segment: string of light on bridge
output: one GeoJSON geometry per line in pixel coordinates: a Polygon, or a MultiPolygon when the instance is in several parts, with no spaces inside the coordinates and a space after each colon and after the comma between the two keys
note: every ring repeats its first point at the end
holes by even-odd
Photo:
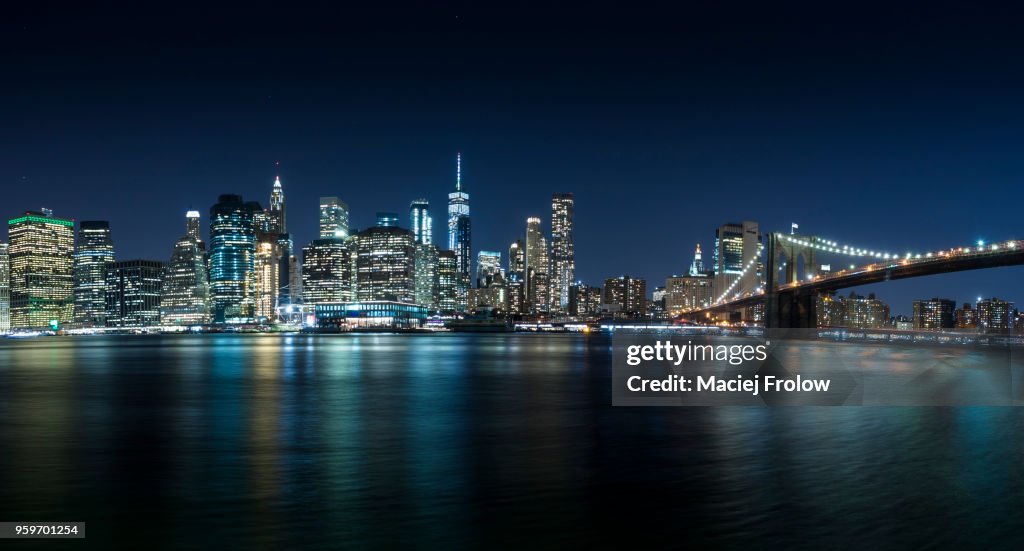
{"type": "Polygon", "coordinates": [[[715,305],[720,304],[739,283],[761,258],[761,254],[763,250],[763,245],[759,243],[758,246],[758,252],[748,263],[739,274],[736,278],[714,303],[715,305]]]}
{"type": "MultiPolygon", "coordinates": [[[[780,236],[787,241],[798,245],[810,247],[821,251],[842,254],[855,257],[863,257],[886,260],[893,259],[912,259],[931,258],[945,254],[945,251],[937,253],[933,252],[917,253],[908,252],[903,255],[879,252],[874,250],[843,245],[841,246],[835,241],[824,240],[819,238],[814,240],[786,235],[780,236]]],[[[983,252],[987,250],[995,251],[1000,249],[1000,244],[993,244],[986,247],[983,240],[979,240],[973,252],[983,252]]],[[[973,248],[967,247],[951,249],[964,253],[971,253],[973,248]]],[[[1016,247],[1016,243],[1011,241],[1003,245],[1011,249],[1016,247]]]]}

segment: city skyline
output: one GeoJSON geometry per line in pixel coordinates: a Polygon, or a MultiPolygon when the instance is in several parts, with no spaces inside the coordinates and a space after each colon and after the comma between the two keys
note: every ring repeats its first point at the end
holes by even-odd
{"type": "MultiPolygon", "coordinates": [[[[462,151],[474,216],[472,250],[505,250],[529,216],[540,216],[549,235],[547,205],[551,192],[576,193],[576,279],[594,284],[625,272],[653,283],[687,271],[695,243],[711,257],[714,227],[752,219],[765,231],[780,231],[795,222],[808,234],[884,249],[926,249],[1022,237],[1012,226],[1019,213],[1018,184],[1024,177],[1018,129],[1024,122],[1018,99],[1016,28],[998,9],[965,14],[936,8],[925,26],[914,8],[889,7],[884,21],[856,10],[830,19],[811,9],[752,6],[726,14],[709,5],[684,20],[654,21],[641,11],[618,11],[602,4],[589,13],[551,7],[542,22],[522,14],[449,6],[400,14],[339,33],[337,17],[311,21],[286,11],[210,9],[202,19],[172,11],[151,21],[136,21],[128,13],[82,10],[42,14],[19,12],[3,23],[0,38],[12,53],[3,90],[0,168],[10,215],[44,206],[79,220],[107,220],[124,258],[161,258],[179,236],[180,212],[206,209],[223,193],[235,193],[267,205],[267,189],[280,174],[288,199],[289,225],[296,247],[313,239],[318,197],[338,196],[351,206],[353,228],[370,227],[377,211],[406,212],[409,201],[424,196],[433,207],[435,242],[440,242],[454,151],[462,151]],[[155,49],[162,53],[141,64],[130,52],[155,49]],[[515,32],[503,31],[500,22],[521,21],[515,32]]],[[[1020,267],[938,276],[857,289],[882,295],[900,313],[916,298],[947,296],[961,302],[985,295],[1020,301],[1020,267]]]]}

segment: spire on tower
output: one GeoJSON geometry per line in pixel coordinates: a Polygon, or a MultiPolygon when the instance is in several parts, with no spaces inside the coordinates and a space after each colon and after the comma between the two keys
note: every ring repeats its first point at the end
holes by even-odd
{"type": "Polygon", "coordinates": [[[457,174],[456,191],[461,191],[461,152],[457,152],[457,174]]]}

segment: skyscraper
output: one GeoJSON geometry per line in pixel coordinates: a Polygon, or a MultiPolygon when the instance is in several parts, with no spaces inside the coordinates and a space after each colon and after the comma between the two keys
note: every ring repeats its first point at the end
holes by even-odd
{"type": "Polygon", "coordinates": [[[525,272],[526,268],[525,249],[522,239],[518,239],[510,245],[509,252],[507,278],[506,282],[508,309],[510,313],[519,315],[527,313],[529,308],[526,302],[526,293],[525,272]]]}
{"type": "Polygon", "coordinates": [[[500,279],[503,280],[503,276],[504,272],[501,266],[501,253],[497,251],[480,251],[477,256],[477,288],[483,288],[488,287],[500,279]]]}
{"type": "Polygon", "coordinates": [[[276,176],[270,198],[270,205],[269,212],[270,218],[268,228],[268,232],[273,233],[287,233],[285,203],[285,198],[282,185],[279,176],[276,176]]]}
{"type": "Polygon", "coordinates": [[[568,313],[569,287],[575,280],[574,238],[573,231],[574,199],[572,193],[555,193],[552,197],[551,248],[551,266],[550,270],[551,300],[551,312],[568,313]]]}
{"type": "Polygon", "coordinates": [[[210,319],[209,284],[205,244],[199,235],[200,216],[198,211],[189,211],[186,215],[186,234],[176,242],[163,275],[160,306],[160,323],[166,325],[193,325],[209,323],[210,319]]]}
{"type": "Polygon", "coordinates": [[[464,276],[464,284],[468,284],[472,269],[470,207],[468,193],[464,192],[461,181],[461,154],[457,154],[457,170],[455,191],[449,193],[448,214],[449,250],[455,252],[458,272],[464,276]]]}
{"type": "Polygon", "coordinates": [[[432,219],[429,213],[429,202],[425,199],[416,199],[410,203],[410,227],[413,233],[416,244],[428,245],[432,244],[432,219]]]}
{"type": "Polygon", "coordinates": [[[8,221],[9,243],[11,314],[11,324],[13,329],[44,328],[72,321],[73,307],[74,220],[55,217],[48,208],[40,212],[29,212],[8,221]]]}
{"type": "Polygon", "coordinates": [[[694,258],[691,264],[690,269],[688,275],[693,276],[704,274],[704,268],[702,260],[702,254],[700,244],[698,243],[694,254],[694,258]]]}
{"type": "Polygon", "coordinates": [[[5,334],[9,332],[11,328],[10,309],[10,277],[9,246],[5,243],[0,243],[0,334],[5,334]]]}
{"type": "Polygon", "coordinates": [[[447,250],[445,251],[439,251],[437,272],[438,282],[438,309],[446,313],[454,313],[460,309],[458,293],[459,279],[458,265],[457,258],[454,251],[447,250]]]}
{"type": "Polygon", "coordinates": [[[549,261],[548,245],[540,226],[541,222],[540,218],[532,217],[527,220],[525,247],[525,265],[526,297],[528,309],[534,313],[544,313],[548,311],[550,295],[549,261]]]}
{"type": "Polygon", "coordinates": [[[131,328],[159,326],[161,317],[160,310],[164,266],[163,262],[148,260],[127,260],[107,264],[106,303],[106,327],[131,328]]]}
{"type": "Polygon", "coordinates": [[[716,301],[726,290],[738,294],[753,291],[761,286],[762,270],[760,256],[761,235],[759,231],[757,222],[745,221],[740,224],[728,223],[716,229],[714,257],[714,293],[716,301]],[[738,281],[742,273],[742,281],[738,281]]]}
{"type": "Polygon", "coordinates": [[[241,195],[220,195],[219,202],[210,208],[210,284],[211,302],[215,322],[222,322],[253,317],[255,276],[256,233],[255,218],[262,210],[257,202],[243,202],[241,195]]]}
{"type": "Polygon", "coordinates": [[[357,297],[359,301],[374,301],[385,300],[411,303],[415,302],[415,248],[411,231],[393,226],[379,225],[359,232],[355,237],[357,255],[356,262],[357,297]]]}
{"type": "Polygon", "coordinates": [[[415,302],[428,308],[428,310],[435,311],[439,309],[438,269],[439,251],[436,245],[430,244],[417,244],[415,248],[415,302]]]}
{"type": "Polygon", "coordinates": [[[302,276],[302,296],[306,305],[313,305],[326,302],[349,302],[355,299],[354,263],[353,254],[354,238],[345,239],[336,237],[315,240],[303,249],[302,276]]]}
{"type": "Polygon", "coordinates": [[[332,238],[337,237],[344,238],[349,236],[349,209],[347,204],[336,197],[320,197],[320,209],[319,230],[321,238],[332,238]]]}
{"type": "Polygon", "coordinates": [[[79,227],[78,237],[74,258],[74,284],[75,322],[90,327],[102,327],[106,325],[107,266],[116,260],[108,221],[81,221],[79,227]]]}

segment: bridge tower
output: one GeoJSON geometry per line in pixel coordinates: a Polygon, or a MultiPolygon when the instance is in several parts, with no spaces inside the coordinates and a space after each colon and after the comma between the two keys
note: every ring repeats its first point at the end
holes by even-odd
{"type": "Polygon", "coordinates": [[[805,277],[813,277],[817,272],[815,245],[819,243],[819,238],[815,236],[804,236],[774,232],[769,234],[767,251],[765,297],[765,327],[770,328],[817,328],[817,294],[813,292],[803,292],[796,290],[787,290],[779,291],[777,287],[781,284],[797,283],[799,279],[799,260],[803,260],[805,277]],[[785,281],[779,281],[779,258],[785,258],[785,281]]]}

